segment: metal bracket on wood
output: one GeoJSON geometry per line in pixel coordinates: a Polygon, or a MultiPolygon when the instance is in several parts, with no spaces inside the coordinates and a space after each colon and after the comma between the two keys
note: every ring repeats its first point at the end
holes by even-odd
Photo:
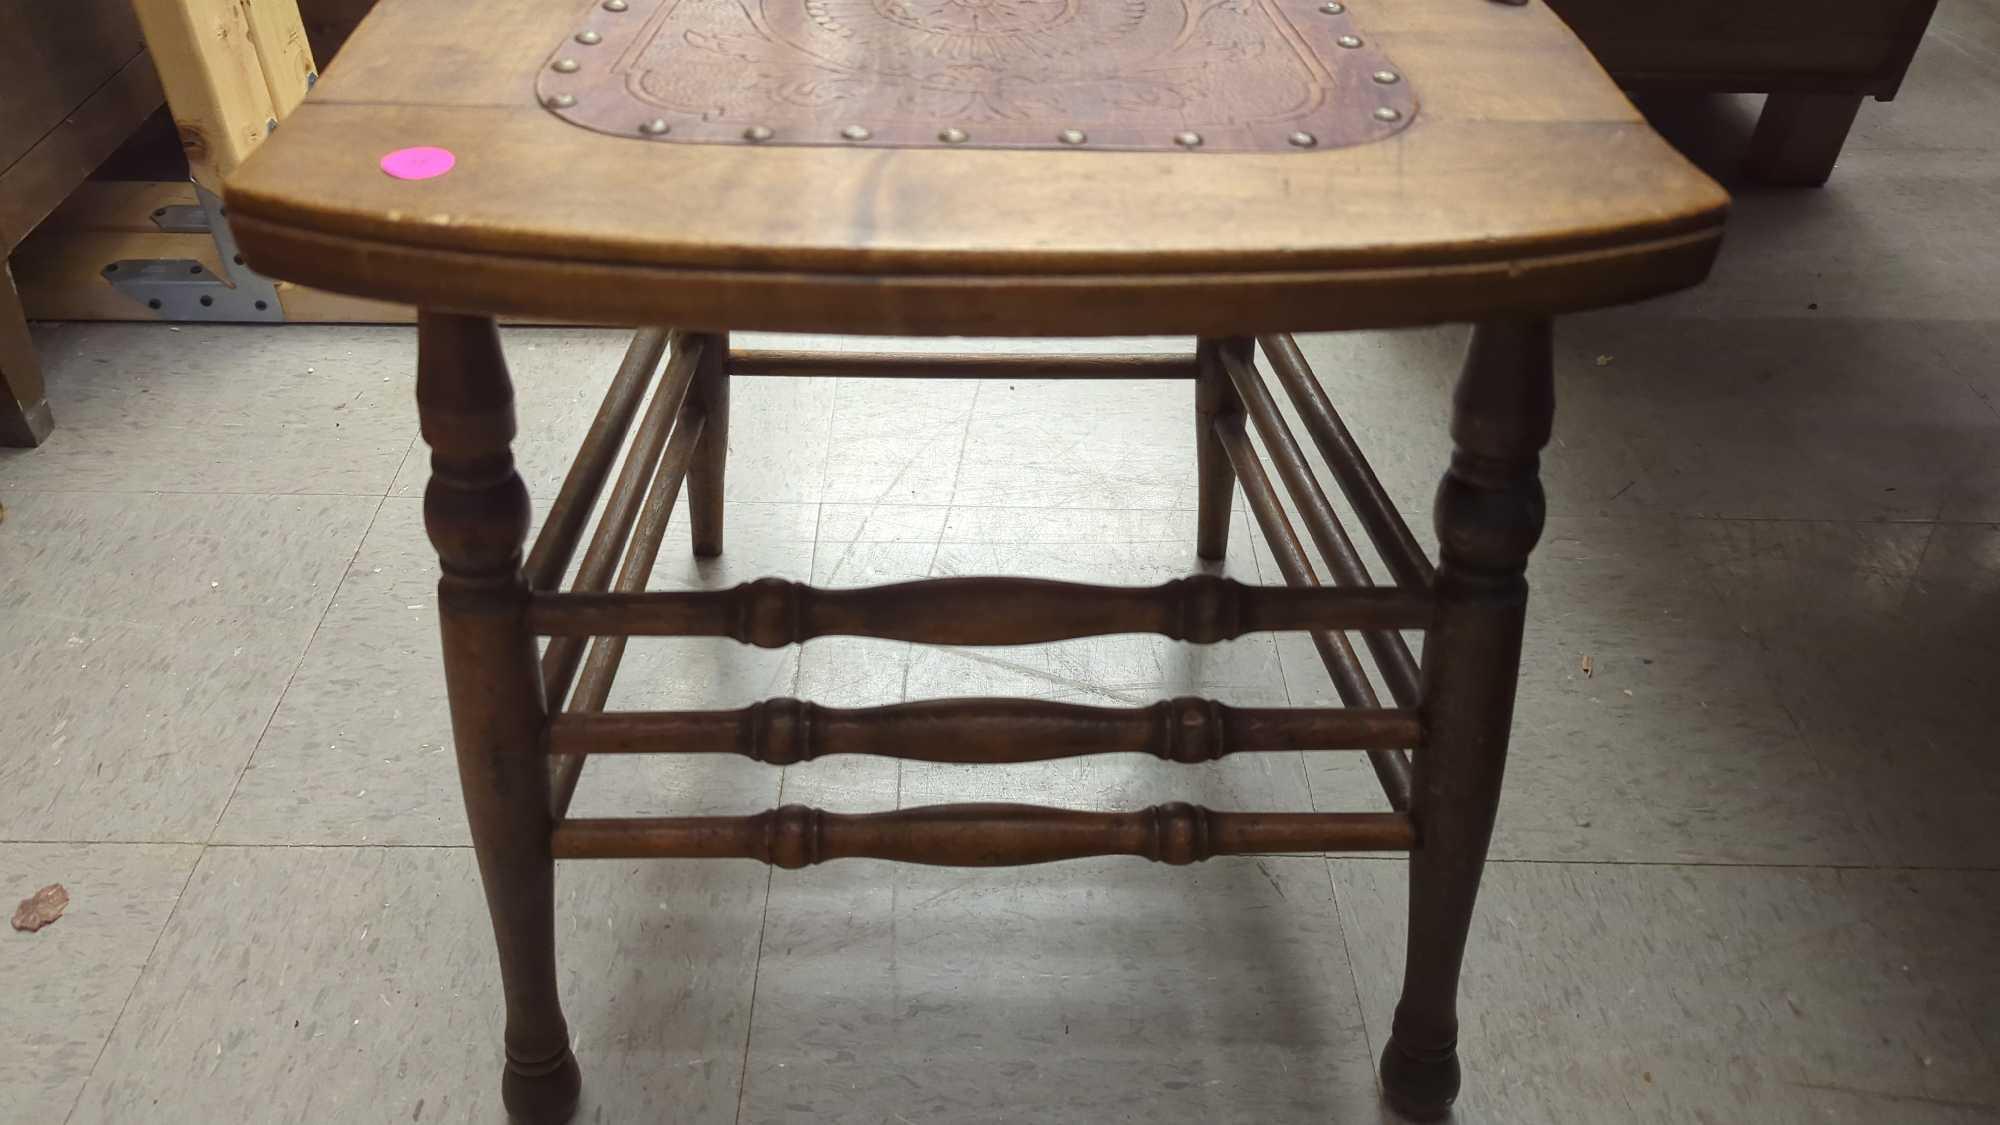
{"type": "Polygon", "coordinates": [[[212,234],[223,269],[221,275],[193,259],[127,259],[110,263],[100,272],[113,288],[157,313],[162,320],[283,323],[284,315],[273,281],[245,266],[219,196],[196,184],[199,206],[178,205],[157,209],[151,217],[163,231],[212,234]]]}
{"type": "Polygon", "coordinates": [[[164,233],[208,233],[210,229],[207,213],[200,205],[174,204],[157,208],[151,214],[152,222],[164,233]]]}

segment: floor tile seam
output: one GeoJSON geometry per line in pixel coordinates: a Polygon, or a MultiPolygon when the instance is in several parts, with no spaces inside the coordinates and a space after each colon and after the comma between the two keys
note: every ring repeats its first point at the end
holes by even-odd
{"type": "MultiPolygon", "coordinates": [[[[1567,858],[1488,855],[1487,866],[1616,867],[1766,871],[1840,871],[1954,874],[2000,874],[2000,864],[1911,864],[1664,859],[1567,858]]],[[[77,847],[81,846],[140,847],[191,847],[205,850],[266,851],[470,851],[471,843],[308,841],[217,841],[74,840],[29,838],[25,839],[0,839],[0,846],[77,847]]],[[[1386,863],[1406,862],[1408,857],[1400,853],[1338,853],[1331,857],[1347,861],[1386,863]]],[[[1276,852],[1246,854],[1301,859],[1329,858],[1321,853],[1276,852]]]]}
{"type": "Polygon", "coordinates": [[[1355,1001],[1357,1014],[1361,1022],[1363,1038],[1370,1063],[1371,1080],[1376,1084],[1378,1098],[1381,1094],[1379,1073],[1373,1064],[1380,1050],[1369,1016],[1368,1005],[1354,957],[1341,904],[1342,898],[1338,881],[1334,875],[1331,856],[1322,855],[1322,862],[1328,881],[1333,904],[1335,921],[1340,933],[1342,948],[1355,1001]]]}
{"type": "MultiPolygon", "coordinates": [[[[753,963],[750,994],[745,1013],[745,1026],[738,1077],[737,1107],[733,1120],[737,1125],[741,1125],[747,1097],[747,1077],[754,1032],[758,986],[760,982],[769,909],[776,867],[767,864],[766,881],[753,963]]],[[[824,510],[824,503],[816,507],[812,549],[810,553],[808,575],[815,574],[824,510]]],[[[804,655],[802,650],[793,668],[791,697],[799,698],[803,679],[804,655]]],[[[779,771],[776,807],[784,806],[784,790],[790,771],[788,767],[779,771]]]]}
{"type": "Polygon", "coordinates": [[[742,1045],[738,1079],[737,1109],[734,1120],[740,1125],[747,1099],[747,1077],[753,1040],[758,988],[761,978],[761,969],[767,931],[769,909],[776,868],[768,865],[763,907],[761,911],[749,999],[745,1014],[745,1030],[742,1045]]]}
{"type": "Polygon", "coordinates": [[[229,792],[210,827],[207,843],[212,843],[240,789],[241,781],[262,749],[280,711],[320,632],[331,613],[377,523],[389,497],[387,491],[377,498],[376,507],[359,535],[321,612],[305,641],[300,647],[291,669],[272,703],[250,751],[237,770],[229,792]]]}
{"type": "Polygon", "coordinates": [[[372,491],[342,491],[336,490],[284,491],[265,489],[213,489],[149,487],[141,488],[101,488],[47,487],[38,485],[8,486],[0,476],[0,487],[5,487],[10,495],[35,495],[58,496],[84,495],[121,496],[250,496],[277,499],[300,497],[329,497],[380,498],[384,493],[372,491]]]}
{"type": "Polygon", "coordinates": [[[73,1119],[113,1039],[129,1008],[131,1002],[152,966],[160,945],[178,913],[179,906],[186,900],[187,892],[207,855],[206,845],[195,845],[198,851],[168,912],[156,931],[152,943],[121,1003],[118,1013],[107,1029],[90,1068],[85,1073],[84,1080],[78,1086],[77,1092],[63,1119],[65,1125],[73,1119]]]}
{"type": "MultiPolygon", "coordinates": [[[[1495,856],[1489,854],[1485,861],[1486,867],[1519,866],[1697,869],[1787,872],[1835,872],[1953,874],[2000,874],[2000,864],[1911,864],[1853,863],[1799,861],[1793,862],[1730,860],[1571,858],[1495,856]]],[[[1409,857],[1402,854],[1347,853],[1338,857],[1346,861],[1384,863],[1403,862],[1409,857]]]]}
{"type": "Polygon", "coordinates": [[[76,846],[163,847],[202,847],[207,844],[205,840],[154,839],[108,839],[21,837],[17,838],[0,838],[0,846],[33,846],[66,847],[76,846]]]}

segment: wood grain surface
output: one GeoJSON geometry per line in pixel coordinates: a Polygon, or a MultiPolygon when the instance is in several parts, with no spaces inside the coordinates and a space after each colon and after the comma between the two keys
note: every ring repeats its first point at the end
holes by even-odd
{"type": "Polygon", "coordinates": [[[533,96],[549,48],[583,17],[585,6],[502,0],[483,6],[478,37],[413,0],[384,0],[282,131],[231,181],[231,209],[252,264],[271,274],[340,291],[442,307],[713,328],[1021,334],[1319,328],[1415,323],[1510,311],[1556,311],[1628,300],[1698,281],[1712,257],[1726,196],[1643,123],[1582,46],[1546,8],[1434,0],[1365,1],[1350,8],[1357,33],[1392,57],[1424,99],[1417,121],[1391,139],[1337,150],[1275,154],[916,150],[668,144],[591,133],[554,117],[533,96]],[[416,183],[382,175],[381,155],[410,145],[442,145],[458,157],[450,174],[416,183]]]}

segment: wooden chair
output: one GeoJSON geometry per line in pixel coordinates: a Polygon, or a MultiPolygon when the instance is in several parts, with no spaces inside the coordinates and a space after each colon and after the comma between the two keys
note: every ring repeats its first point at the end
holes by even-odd
{"type": "Polygon", "coordinates": [[[424,513],[441,561],[441,626],[458,761],[506,986],[505,1104],[523,1121],[558,1122],[574,1111],[580,1080],[557,997],[552,862],[593,857],[749,858],[790,868],[844,857],[1001,866],[1116,854],[1181,864],[1226,854],[1373,849],[1411,852],[1406,982],[1380,1072],[1388,1102],[1411,1117],[1441,1115],[1457,1093],[1456,982],[1505,762],[1527,591],[1523,567],[1543,521],[1537,454],[1551,432],[1551,316],[1683,288],[1704,276],[1718,245],[1726,195],[1659,140],[1547,8],[1467,0],[1271,0],[1225,5],[1103,0],[771,0],[749,7],[698,0],[487,0],[474,30],[419,0],[384,0],[303,106],[230,182],[227,203],[252,266],[275,277],[421,307],[417,404],[434,464],[424,513]],[[643,590],[682,486],[697,555],[722,551],[730,382],[737,375],[1187,378],[1200,483],[1195,553],[1220,557],[1238,482],[1290,585],[1264,589],[1202,574],[1148,589],[974,577],[835,591],[768,579],[720,591],[643,590]],[[995,646],[1144,630],[1203,644],[1261,630],[1310,630],[1348,707],[1247,709],[1193,698],[1111,710],[1018,700],[947,700],[843,711],[784,698],[726,712],[616,713],[603,710],[627,636],[703,635],[774,647],[832,634],[995,646]],[[992,764],[1126,750],[1189,763],[1233,753],[1340,749],[1367,752],[1394,812],[1277,814],[1168,806],[1106,814],[972,804],[847,816],[791,806],[744,817],[579,819],[566,810],[588,754],[732,752],[779,765],[842,752],[992,764]],[[1454,454],[1437,496],[1438,563],[1427,560],[1287,333],[1452,322],[1474,324],[1453,407],[1454,454]],[[678,328],[640,330],[531,550],[529,497],[509,454],[516,423],[495,313],[678,328]],[[932,335],[1187,335],[1194,345],[1169,357],[829,356],[732,348],[729,329],[932,335]],[[1389,583],[1374,585],[1253,359],[1254,338],[1383,560],[1389,583]],[[1322,587],[1251,438],[1255,430],[1329,572],[1322,587]],[[414,145],[450,150],[407,176],[386,175],[377,162],[414,145]],[[559,589],[605,483],[612,486],[571,588],[559,589]],[[1384,704],[1348,637],[1358,633],[1382,672],[1384,704]],[[1428,632],[1420,665],[1400,631],[1428,632]]]}

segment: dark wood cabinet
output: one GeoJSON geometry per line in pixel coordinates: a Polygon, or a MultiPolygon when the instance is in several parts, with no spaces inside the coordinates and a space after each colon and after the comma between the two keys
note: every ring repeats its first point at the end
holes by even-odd
{"type": "Polygon", "coordinates": [[[1627,88],[1771,94],[1753,141],[1746,172],[1754,179],[1773,184],[1811,186],[1825,183],[1864,98],[1891,99],[1897,92],[1936,6],[1936,0],[1697,0],[1669,5],[1631,3],[1627,0],[1549,0],[1552,5],[1618,81],[1627,88]]]}
{"type": "Polygon", "coordinates": [[[129,0],[79,0],[59,5],[33,0],[0,0],[0,177],[0,445],[37,445],[51,426],[41,375],[5,258],[132,130],[161,104],[164,96],[143,42],[129,0]]]}

